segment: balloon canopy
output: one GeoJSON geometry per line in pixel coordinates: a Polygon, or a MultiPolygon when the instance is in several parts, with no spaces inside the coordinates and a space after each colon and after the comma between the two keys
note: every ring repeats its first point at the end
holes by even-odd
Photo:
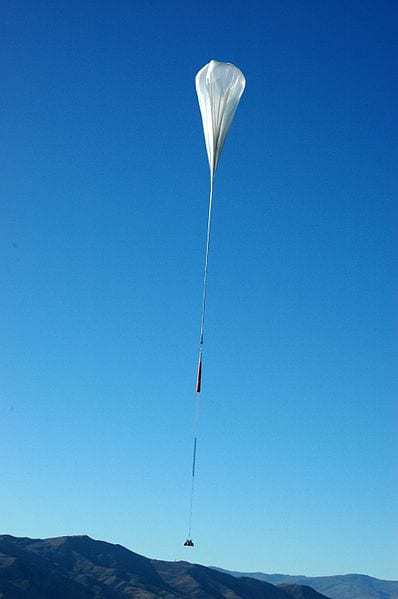
{"type": "Polygon", "coordinates": [[[230,63],[225,63],[212,60],[196,74],[195,82],[202,119],[211,177],[213,177],[215,172],[225,139],[246,84],[244,75],[237,67],[230,63]]]}

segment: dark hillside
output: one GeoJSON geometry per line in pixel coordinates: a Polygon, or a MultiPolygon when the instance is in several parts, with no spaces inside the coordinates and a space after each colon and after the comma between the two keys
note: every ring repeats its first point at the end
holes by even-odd
{"type": "Polygon", "coordinates": [[[304,590],[302,595],[296,594],[301,591],[299,586],[281,588],[253,578],[237,578],[223,572],[186,562],[168,562],[149,559],[126,549],[122,546],[94,540],[86,536],[66,537],[43,539],[16,538],[6,535],[0,537],[0,599],[121,599],[125,598],[152,599],[159,597],[167,599],[223,599],[293,599],[297,598],[322,599],[322,595],[304,590]]]}

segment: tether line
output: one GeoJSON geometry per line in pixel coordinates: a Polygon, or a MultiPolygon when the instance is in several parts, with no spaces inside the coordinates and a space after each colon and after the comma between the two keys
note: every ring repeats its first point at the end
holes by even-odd
{"type": "Polygon", "coordinates": [[[204,336],[207,295],[207,284],[208,272],[209,254],[211,234],[212,207],[213,201],[213,174],[211,171],[210,178],[210,187],[209,200],[205,254],[203,277],[202,298],[202,304],[200,325],[199,348],[199,355],[196,388],[196,399],[195,414],[193,430],[193,445],[192,464],[191,483],[189,516],[188,533],[188,540],[191,537],[193,510],[195,486],[195,480],[197,453],[198,427],[199,423],[200,394],[201,390],[202,368],[202,363],[204,336]]]}
{"type": "Polygon", "coordinates": [[[213,176],[211,173],[210,180],[210,185],[209,204],[208,213],[207,232],[206,243],[205,258],[203,280],[202,307],[201,319],[200,334],[200,346],[204,345],[203,344],[204,336],[205,316],[206,312],[207,288],[208,264],[211,233],[212,204],[213,202],[213,176]]]}

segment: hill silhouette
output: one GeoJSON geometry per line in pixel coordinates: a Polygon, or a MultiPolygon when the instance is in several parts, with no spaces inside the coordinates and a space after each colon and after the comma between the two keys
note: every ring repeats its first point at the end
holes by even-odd
{"type": "MultiPolygon", "coordinates": [[[[217,570],[238,577],[252,577],[256,579],[276,585],[280,588],[286,589],[288,586],[292,594],[294,593],[293,589],[297,584],[301,589],[307,585],[318,592],[326,595],[332,599],[398,599],[398,581],[387,581],[360,574],[351,574],[330,576],[310,577],[300,575],[296,576],[281,574],[269,574],[258,572],[249,573],[232,571],[217,568],[217,570]]],[[[296,598],[302,595],[296,594],[296,598]]]]}
{"type": "Polygon", "coordinates": [[[120,599],[124,598],[153,599],[159,597],[167,599],[223,599],[325,599],[325,597],[309,588],[297,585],[280,587],[253,578],[237,577],[213,569],[183,561],[171,562],[149,559],[118,545],[92,539],[87,536],[77,536],[42,539],[19,538],[4,534],[0,539],[0,599],[120,599]]]}

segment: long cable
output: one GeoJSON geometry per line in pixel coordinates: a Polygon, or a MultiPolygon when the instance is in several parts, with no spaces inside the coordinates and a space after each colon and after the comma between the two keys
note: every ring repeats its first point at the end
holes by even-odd
{"type": "Polygon", "coordinates": [[[211,172],[210,179],[209,208],[208,209],[207,235],[206,240],[205,261],[204,266],[203,284],[202,303],[201,323],[200,330],[200,346],[204,345],[203,344],[204,335],[205,315],[206,311],[207,289],[208,264],[210,244],[211,230],[212,207],[213,201],[213,175],[211,172]]]}
{"type": "Polygon", "coordinates": [[[200,326],[198,367],[196,385],[196,399],[195,414],[193,430],[193,451],[192,460],[191,483],[188,534],[187,540],[191,540],[192,521],[195,485],[196,462],[197,454],[197,443],[199,419],[200,398],[202,374],[202,361],[205,323],[207,292],[207,283],[209,255],[211,232],[212,207],[213,201],[213,175],[211,172],[210,179],[210,188],[207,227],[203,280],[202,297],[202,305],[200,326]]]}

